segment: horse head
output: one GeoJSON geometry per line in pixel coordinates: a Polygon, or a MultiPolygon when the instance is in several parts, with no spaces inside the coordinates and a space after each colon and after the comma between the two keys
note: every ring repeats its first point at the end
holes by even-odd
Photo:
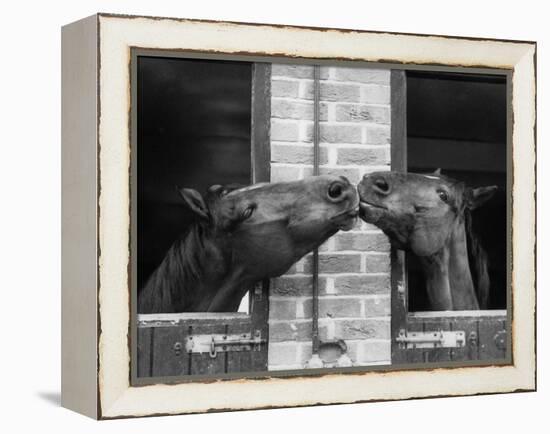
{"type": "Polygon", "coordinates": [[[441,250],[453,232],[453,227],[463,221],[465,211],[475,209],[490,199],[496,190],[496,186],[473,188],[466,187],[464,183],[442,175],[437,171],[432,174],[421,174],[390,172],[378,172],[365,175],[358,186],[360,198],[360,214],[363,219],[378,226],[386,233],[397,248],[411,251],[419,256],[429,256],[441,250]]]}
{"type": "Polygon", "coordinates": [[[356,219],[359,201],[356,189],[345,177],[319,176],[293,182],[261,183],[246,187],[213,185],[204,196],[192,189],[179,189],[179,193],[187,207],[194,212],[196,219],[183,241],[174,245],[161,265],[155,272],[140,295],[148,299],[155,297],[154,293],[171,293],[170,302],[151,308],[150,303],[140,304],[142,311],[162,312],[174,305],[175,311],[236,311],[242,298],[255,282],[283,274],[294,263],[338,231],[352,229],[356,219]],[[162,289],[158,283],[159,275],[163,275],[163,281],[178,281],[178,288],[162,289]]]}
{"type": "MultiPolygon", "coordinates": [[[[470,218],[470,212],[479,207],[492,197],[498,187],[492,186],[475,188],[467,187],[464,183],[442,175],[438,170],[431,174],[420,174],[389,172],[378,172],[365,175],[358,186],[360,201],[360,215],[362,219],[377,226],[384,231],[396,248],[407,250],[424,259],[425,268],[430,266],[448,275],[450,287],[448,294],[444,294],[444,301],[436,301],[438,295],[428,293],[431,303],[446,309],[468,308],[476,304],[471,300],[466,302],[450,295],[453,289],[453,270],[460,268],[464,271],[468,265],[468,240],[470,227],[464,223],[470,218]]],[[[436,289],[434,285],[433,291],[441,291],[442,285],[440,281],[436,289]]],[[[444,279],[438,274],[439,280],[444,279]]]]}

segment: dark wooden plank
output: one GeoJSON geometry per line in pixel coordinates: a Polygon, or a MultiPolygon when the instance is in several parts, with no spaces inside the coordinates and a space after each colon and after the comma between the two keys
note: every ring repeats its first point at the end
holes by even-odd
{"type": "Polygon", "coordinates": [[[144,358],[140,359],[141,367],[139,372],[149,372],[147,376],[159,377],[189,375],[215,375],[230,372],[252,372],[265,371],[267,367],[267,344],[262,345],[261,351],[219,352],[215,357],[211,357],[209,353],[187,353],[185,349],[188,336],[204,335],[208,336],[213,335],[252,333],[257,329],[261,329],[263,338],[267,338],[267,286],[261,286],[257,294],[253,294],[251,302],[252,315],[222,314],[198,314],[196,319],[189,315],[141,315],[142,324],[138,332],[145,337],[141,342],[140,353],[144,355],[150,355],[151,359],[149,366],[144,358]],[[258,327],[253,326],[254,311],[258,317],[258,327]]]}
{"type": "Polygon", "coordinates": [[[189,357],[185,350],[185,342],[187,335],[187,331],[186,327],[180,326],[162,326],[151,328],[152,350],[152,363],[151,372],[154,377],[174,376],[187,375],[189,370],[189,357]]]}
{"type": "Polygon", "coordinates": [[[252,67],[252,89],[251,93],[252,97],[251,106],[251,146],[252,182],[270,182],[270,136],[271,114],[271,63],[254,63],[252,67]]]}
{"type": "MultiPolygon", "coordinates": [[[[270,171],[271,165],[271,150],[270,137],[271,115],[271,63],[254,63],[252,69],[252,109],[251,113],[252,167],[252,179],[254,183],[271,181],[270,171]]],[[[259,329],[262,336],[267,341],[269,334],[268,324],[269,306],[269,278],[259,283],[250,295],[250,314],[252,322],[251,333],[259,329]]],[[[268,357],[267,352],[267,342],[260,352],[250,355],[251,359],[248,368],[255,372],[267,370],[268,357]]],[[[242,354],[239,359],[246,358],[242,354]]],[[[230,369],[238,369],[236,365],[230,369]]]]}
{"type": "Polygon", "coordinates": [[[232,352],[227,355],[227,372],[262,372],[267,370],[268,356],[268,323],[267,319],[268,311],[268,287],[269,281],[263,283],[256,293],[251,295],[251,322],[243,322],[239,323],[233,322],[227,324],[227,328],[230,334],[250,333],[254,334],[258,329],[265,342],[260,346],[259,350],[255,348],[251,351],[232,352]]]}
{"type": "MultiPolygon", "coordinates": [[[[445,362],[451,360],[451,348],[435,348],[433,349],[428,349],[424,350],[425,356],[425,360],[430,363],[435,362],[445,362]]],[[[427,320],[424,321],[424,331],[428,332],[433,331],[450,331],[450,325],[448,320],[444,318],[439,318],[441,319],[427,320]]]]}
{"type": "Polygon", "coordinates": [[[152,373],[152,366],[151,362],[152,354],[151,328],[137,328],[137,377],[151,377],[152,373]]]}
{"type": "MultiPolygon", "coordinates": [[[[191,375],[213,375],[221,373],[244,372],[252,372],[265,371],[267,368],[267,344],[262,346],[261,351],[234,351],[221,352],[213,359],[208,353],[198,354],[192,354],[191,359],[191,367],[190,371],[191,375]]],[[[257,329],[254,325],[254,315],[255,309],[254,302],[251,300],[252,317],[247,317],[219,320],[195,321],[192,328],[192,335],[203,334],[230,334],[253,333],[257,329]]],[[[261,324],[264,328],[264,333],[267,333],[267,317],[261,324]]],[[[263,296],[263,300],[267,300],[267,296],[263,296]]],[[[256,311],[257,314],[262,311],[256,311]]]]}
{"type": "MultiPolygon", "coordinates": [[[[227,353],[218,353],[216,357],[212,357],[207,353],[192,353],[190,360],[190,375],[212,375],[221,374],[226,372],[226,357],[227,353]]],[[[224,334],[226,331],[226,321],[211,321],[207,322],[199,322],[194,324],[192,328],[192,335],[203,334],[224,334]]]]}
{"type": "Polygon", "coordinates": [[[250,308],[252,325],[251,328],[253,334],[255,330],[259,330],[263,339],[265,339],[265,343],[261,347],[261,351],[255,351],[252,357],[250,367],[251,371],[256,372],[266,371],[268,368],[268,349],[269,327],[268,321],[269,311],[269,288],[270,282],[268,278],[261,283],[257,284],[250,298],[250,308]]]}
{"type": "Polygon", "coordinates": [[[506,346],[505,354],[505,358],[509,361],[507,362],[512,363],[513,359],[512,358],[512,339],[511,326],[511,322],[505,319],[501,321],[502,330],[503,329],[507,331],[506,341],[505,348],[506,346]]]}
{"type": "Polygon", "coordinates": [[[506,356],[506,344],[507,342],[506,329],[503,325],[502,318],[495,317],[497,318],[483,318],[478,322],[479,336],[479,360],[503,360],[506,356]],[[502,341],[503,345],[499,345],[502,341]]]}
{"type": "Polygon", "coordinates": [[[461,348],[417,349],[400,350],[407,353],[405,357],[408,363],[427,363],[453,361],[492,360],[503,360],[507,354],[507,335],[501,336],[504,345],[498,346],[494,335],[506,331],[506,313],[499,311],[473,311],[471,312],[430,312],[412,313],[407,315],[407,331],[464,331],[466,340],[465,346],[461,348]]]}
{"type": "MultiPolygon", "coordinates": [[[[395,339],[401,329],[407,329],[406,273],[405,275],[406,263],[404,252],[392,248],[391,255],[391,331],[392,341],[391,345],[392,359],[392,364],[408,363],[410,359],[417,360],[417,355],[408,355],[406,350],[400,349],[395,339]]],[[[407,172],[407,136],[406,113],[406,72],[401,70],[392,70],[390,77],[391,87],[391,170],[407,172]]]]}
{"type": "MultiPolygon", "coordinates": [[[[227,361],[225,369],[229,373],[239,372],[243,373],[248,372],[253,372],[253,361],[254,353],[250,351],[239,351],[237,352],[228,352],[226,359],[227,361]]],[[[251,328],[249,324],[227,324],[226,330],[227,328],[228,333],[232,334],[251,333],[251,328]]]]}
{"type": "Polygon", "coordinates": [[[407,315],[406,276],[405,273],[405,253],[392,247],[391,252],[391,339],[392,364],[409,363],[409,357],[406,350],[400,348],[396,340],[400,330],[408,330],[407,315]]]}
{"type": "Polygon", "coordinates": [[[453,349],[450,353],[450,357],[452,361],[459,361],[478,360],[479,356],[478,345],[479,341],[478,328],[478,321],[479,317],[475,317],[455,318],[449,319],[449,325],[451,330],[458,331],[460,330],[465,332],[466,343],[464,347],[453,349]]]}
{"type": "MultiPolygon", "coordinates": [[[[407,363],[427,363],[427,352],[423,349],[414,349],[400,349],[407,363]]],[[[409,319],[407,326],[407,331],[412,332],[424,332],[425,328],[423,321],[419,320],[409,319]]]]}
{"type": "Polygon", "coordinates": [[[391,70],[390,80],[391,96],[391,169],[395,171],[407,172],[407,97],[406,72],[402,70],[391,70]]]}

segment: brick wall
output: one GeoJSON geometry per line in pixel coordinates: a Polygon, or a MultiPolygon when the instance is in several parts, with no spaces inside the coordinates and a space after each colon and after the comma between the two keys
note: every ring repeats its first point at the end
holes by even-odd
{"type": "MultiPolygon", "coordinates": [[[[326,242],[319,250],[319,327],[321,340],[334,339],[345,339],[353,364],[358,366],[390,363],[390,271],[389,244],[383,233],[373,226],[360,222],[351,232],[340,232],[326,242]]],[[[322,67],[320,87],[320,174],[346,175],[352,183],[357,183],[364,173],[377,170],[389,170],[390,158],[390,70],[331,67],[322,67]]],[[[272,65],[271,129],[271,181],[295,180],[311,175],[313,171],[313,66],[272,65]]],[[[311,332],[312,256],[308,255],[292,267],[286,275],[272,280],[270,300],[270,330],[269,369],[302,369],[311,356],[311,332]]]]}

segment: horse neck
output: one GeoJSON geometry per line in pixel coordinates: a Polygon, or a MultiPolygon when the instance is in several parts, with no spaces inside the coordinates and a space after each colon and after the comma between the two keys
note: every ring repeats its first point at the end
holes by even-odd
{"type": "Polygon", "coordinates": [[[453,297],[453,310],[475,310],[479,309],[479,305],[474,286],[469,262],[468,249],[468,242],[463,218],[455,225],[455,229],[450,240],[449,274],[451,290],[453,297]]]}
{"type": "Polygon", "coordinates": [[[200,289],[201,274],[205,267],[206,258],[204,245],[205,241],[202,229],[198,224],[191,227],[187,233],[172,245],[159,266],[150,277],[140,294],[139,303],[139,311],[145,313],[159,313],[180,312],[188,310],[193,298],[193,292],[200,289]]]}
{"type": "Polygon", "coordinates": [[[465,215],[465,227],[468,246],[468,254],[471,273],[479,305],[481,309],[487,309],[489,301],[490,281],[488,266],[488,259],[485,251],[479,241],[473,230],[472,217],[470,211],[466,210],[465,215]]]}
{"type": "Polygon", "coordinates": [[[420,257],[420,261],[426,278],[426,288],[431,305],[432,310],[452,310],[453,306],[453,302],[451,292],[449,276],[449,249],[445,247],[438,252],[430,256],[420,257]]]}
{"type": "Polygon", "coordinates": [[[451,236],[443,248],[435,254],[422,260],[427,281],[427,291],[433,310],[471,310],[480,309],[475,291],[469,264],[467,238],[463,218],[455,223],[451,236]]]}

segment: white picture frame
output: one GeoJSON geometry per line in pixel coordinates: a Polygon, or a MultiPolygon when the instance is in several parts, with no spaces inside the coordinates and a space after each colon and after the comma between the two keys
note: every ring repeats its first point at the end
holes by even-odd
{"type": "Polygon", "coordinates": [[[62,405],[96,419],[246,409],[313,405],[536,390],[535,311],[535,269],[536,215],[535,211],[536,43],[509,41],[327,29],[99,14],[63,27],[63,236],[62,405]],[[465,68],[497,68],[512,71],[512,175],[513,181],[512,198],[512,365],[493,366],[338,373],[310,376],[255,378],[132,386],[130,379],[130,293],[129,289],[130,177],[130,52],[132,47],[151,49],[316,60],[352,61],[397,65],[434,65],[465,68]]]}

